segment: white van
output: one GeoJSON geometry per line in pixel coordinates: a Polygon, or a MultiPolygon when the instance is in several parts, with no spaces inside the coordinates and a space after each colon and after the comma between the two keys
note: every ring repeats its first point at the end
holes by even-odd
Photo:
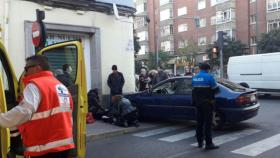
{"type": "Polygon", "coordinates": [[[230,57],[228,63],[227,71],[229,80],[230,80],[236,83],[246,83],[248,84],[250,88],[258,89],[259,92],[263,94],[271,94],[280,93],[280,51],[275,53],[257,54],[253,55],[249,55],[230,57]]]}

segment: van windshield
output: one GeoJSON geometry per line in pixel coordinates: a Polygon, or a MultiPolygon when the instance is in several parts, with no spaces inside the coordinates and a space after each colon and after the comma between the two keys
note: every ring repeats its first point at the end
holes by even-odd
{"type": "Polygon", "coordinates": [[[226,79],[220,78],[216,80],[218,81],[217,82],[226,87],[232,90],[233,91],[242,92],[246,91],[246,88],[238,84],[232,82],[226,79]]]}

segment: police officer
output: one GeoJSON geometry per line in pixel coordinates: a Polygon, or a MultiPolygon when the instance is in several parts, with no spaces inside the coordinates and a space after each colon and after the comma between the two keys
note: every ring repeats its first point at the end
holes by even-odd
{"type": "Polygon", "coordinates": [[[198,147],[202,148],[204,144],[204,138],[206,143],[205,149],[208,150],[214,149],[218,149],[219,147],[213,144],[212,139],[212,129],[211,129],[213,113],[214,110],[215,92],[219,89],[215,80],[208,72],[210,68],[209,64],[205,63],[203,63],[199,65],[200,71],[199,73],[195,75],[192,79],[192,83],[193,87],[192,94],[193,101],[196,106],[197,112],[197,122],[196,135],[198,143],[198,147]]]}

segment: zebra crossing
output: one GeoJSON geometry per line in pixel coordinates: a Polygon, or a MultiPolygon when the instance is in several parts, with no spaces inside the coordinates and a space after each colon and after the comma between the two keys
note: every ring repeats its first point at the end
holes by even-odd
{"type": "MultiPolygon", "coordinates": [[[[178,126],[166,126],[168,127],[164,127],[156,129],[146,131],[133,134],[132,135],[136,137],[146,138],[163,134],[168,136],[160,137],[161,138],[156,137],[157,141],[161,141],[171,143],[175,143],[179,141],[184,140],[195,137],[195,130],[186,129],[186,127],[178,126]],[[180,132],[175,133],[178,129],[180,132]]],[[[240,144],[240,148],[235,149],[229,152],[236,154],[254,157],[259,155],[265,152],[280,146],[280,134],[276,134],[272,136],[269,136],[261,140],[258,140],[248,145],[246,144],[242,145],[242,143],[240,144]]],[[[234,141],[241,140],[246,137],[253,136],[255,134],[263,132],[262,130],[256,129],[252,129],[248,128],[250,129],[244,129],[239,131],[229,132],[213,137],[213,141],[216,145],[220,145],[233,142],[234,141]]],[[[190,143],[190,146],[197,146],[197,142],[192,142],[194,143],[190,143]]]]}

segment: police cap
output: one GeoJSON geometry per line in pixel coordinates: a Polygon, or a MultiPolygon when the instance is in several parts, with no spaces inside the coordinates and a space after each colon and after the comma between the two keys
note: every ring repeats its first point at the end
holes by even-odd
{"type": "Polygon", "coordinates": [[[200,69],[203,70],[209,70],[210,69],[210,65],[207,63],[200,63],[199,66],[200,69]]]}

